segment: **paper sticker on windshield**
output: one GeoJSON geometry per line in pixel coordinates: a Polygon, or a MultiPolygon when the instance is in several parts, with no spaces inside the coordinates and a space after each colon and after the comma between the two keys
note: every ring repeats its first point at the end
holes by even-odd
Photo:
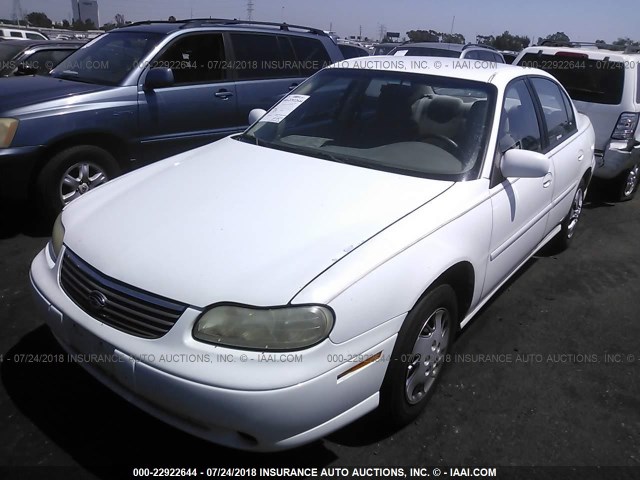
{"type": "Polygon", "coordinates": [[[394,56],[406,56],[406,55],[408,52],[408,50],[399,50],[395,52],[394,56]]]}
{"type": "Polygon", "coordinates": [[[276,106],[259,120],[263,122],[279,123],[292,112],[305,102],[310,97],[307,95],[290,95],[285,98],[276,106]]]}

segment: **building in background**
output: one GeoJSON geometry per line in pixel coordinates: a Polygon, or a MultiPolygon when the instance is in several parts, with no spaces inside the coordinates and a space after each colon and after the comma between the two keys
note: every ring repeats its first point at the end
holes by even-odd
{"type": "Polygon", "coordinates": [[[73,21],[87,22],[87,20],[91,20],[96,27],[100,27],[99,17],[98,2],[95,0],[71,0],[73,15],[73,21]]]}

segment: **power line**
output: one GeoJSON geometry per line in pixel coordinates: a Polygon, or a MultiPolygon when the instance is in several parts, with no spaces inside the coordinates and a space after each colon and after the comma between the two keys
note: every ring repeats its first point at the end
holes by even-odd
{"type": "Polygon", "coordinates": [[[254,1],[252,0],[248,0],[247,3],[247,20],[252,20],[254,9],[254,1]]]}

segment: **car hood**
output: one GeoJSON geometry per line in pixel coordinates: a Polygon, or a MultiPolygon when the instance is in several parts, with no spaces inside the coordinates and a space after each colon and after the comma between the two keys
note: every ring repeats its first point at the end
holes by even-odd
{"type": "Polygon", "coordinates": [[[199,307],[223,301],[265,306],[286,304],[311,280],[379,232],[448,189],[454,183],[400,175],[313,158],[248,144],[228,138],[165,160],[117,179],[85,195],[68,206],[62,216],[66,231],[65,244],[88,263],[108,276],[153,293],[199,307]]]}
{"type": "Polygon", "coordinates": [[[104,90],[111,87],[67,80],[46,76],[20,76],[16,77],[1,78],[0,83],[0,110],[4,112],[20,107],[57,99],[71,97],[80,94],[104,90]]]}

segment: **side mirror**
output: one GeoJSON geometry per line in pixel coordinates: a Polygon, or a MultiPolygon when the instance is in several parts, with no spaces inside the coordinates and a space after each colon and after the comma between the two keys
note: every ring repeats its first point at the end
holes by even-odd
{"type": "Polygon", "coordinates": [[[548,157],[540,153],[526,150],[516,149],[510,149],[505,152],[501,160],[500,167],[503,176],[507,178],[540,178],[545,176],[551,170],[551,163],[548,157]]]}
{"type": "Polygon", "coordinates": [[[38,73],[38,69],[35,67],[28,65],[24,63],[21,63],[18,67],[14,75],[17,76],[22,76],[35,75],[38,73]]]}
{"type": "Polygon", "coordinates": [[[157,88],[161,88],[173,86],[175,82],[172,70],[169,68],[153,68],[148,71],[145,79],[144,88],[146,90],[152,90],[157,88]]]}
{"type": "Polygon", "coordinates": [[[263,109],[252,109],[249,114],[248,119],[250,125],[254,124],[256,122],[266,114],[266,111],[263,109]]]}

